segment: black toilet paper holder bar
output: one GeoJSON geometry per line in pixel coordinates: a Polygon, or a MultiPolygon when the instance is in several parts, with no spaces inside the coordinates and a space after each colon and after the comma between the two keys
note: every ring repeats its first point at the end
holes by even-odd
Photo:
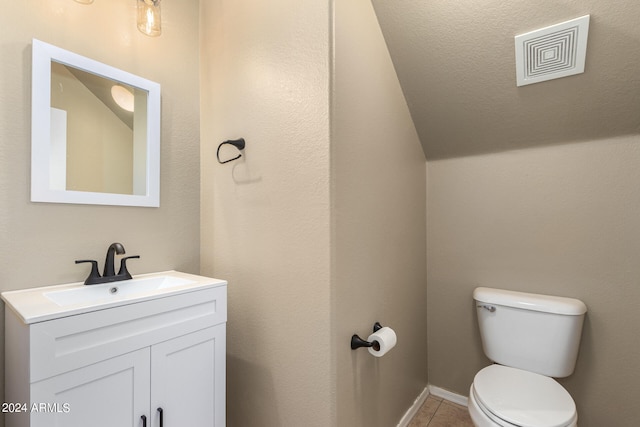
{"type": "MultiPolygon", "coordinates": [[[[351,339],[351,349],[354,350],[363,347],[372,347],[376,351],[380,351],[380,345],[378,341],[374,341],[370,342],[366,341],[361,338],[356,334],[354,334],[351,339]]],[[[381,329],[382,325],[378,322],[376,322],[373,327],[373,331],[374,333],[381,329]]]]}

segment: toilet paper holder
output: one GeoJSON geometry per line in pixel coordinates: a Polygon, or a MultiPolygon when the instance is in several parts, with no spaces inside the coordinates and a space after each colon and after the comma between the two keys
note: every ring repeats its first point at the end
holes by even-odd
{"type": "MultiPolygon", "coordinates": [[[[363,347],[373,347],[375,351],[380,351],[380,344],[376,341],[369,342],[362,339],[356,334],[354,334],[351,339],[351,349],[354,350],[363,347]]],[[[378,322],[376,322],[373,327],[373,331],[374,333],[381,329],[382,329],[382,325],[378,322]]]]}

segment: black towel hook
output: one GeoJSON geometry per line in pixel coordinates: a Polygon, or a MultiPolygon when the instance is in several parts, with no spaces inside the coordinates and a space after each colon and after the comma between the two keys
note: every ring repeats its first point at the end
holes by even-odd
{"type": "Polygon", "coordinates": [[[227,160],[221,161],[219,156],[220,150],[221,147],[226,144],[232,145],[238,149],[239,150],[244,150],[245,146],[245,140],[242,138],[235,140],[228,140],[223,142],[218,146],[216,155],[219,163],[222,164],[230,162],[236,160],[242,156],[242,154],[238,154],[237,156],[227,160]]]}

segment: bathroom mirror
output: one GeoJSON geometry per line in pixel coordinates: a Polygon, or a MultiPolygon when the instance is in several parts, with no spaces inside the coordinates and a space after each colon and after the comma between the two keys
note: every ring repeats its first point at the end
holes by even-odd
{"type": "Polygon", "coordinates": [[[155,207],[159,207],[160,157],[160,85],[154,82],[40,41],[34,39],[32,49],[32,141],[31,202],[42,202],[155,207]]]}

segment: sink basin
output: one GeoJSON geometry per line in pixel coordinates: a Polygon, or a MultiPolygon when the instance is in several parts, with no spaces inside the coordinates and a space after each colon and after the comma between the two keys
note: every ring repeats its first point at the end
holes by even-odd
{"type": "Polygon", "coordinates": [[[227,285],[226,281],[203,276],[195,275],[174,271],[136,275],[132,279],[96,285],[85,285],[81,282],[75,283],[4,292],[0,295],[7,305],[11,309],[27,324],[49,320],[114,307],[120,305],[131,304],[153,299],[162,298],[177,294],[202,290],[209,287],[222,286],[227,285]]]}
{"type": "Polygon", "coordinates": [[[46,292],[42,294],[59,306],[64,307],[69,305],[98,303],[107,300],[122,299],[137,295],[141,295],[150,292],[184,285],[195,282],[193,280],[168,275],[144,278],[136,278],[128,280],[97,285],[84,286],[80,288],[68,289],[46,292]]]}

